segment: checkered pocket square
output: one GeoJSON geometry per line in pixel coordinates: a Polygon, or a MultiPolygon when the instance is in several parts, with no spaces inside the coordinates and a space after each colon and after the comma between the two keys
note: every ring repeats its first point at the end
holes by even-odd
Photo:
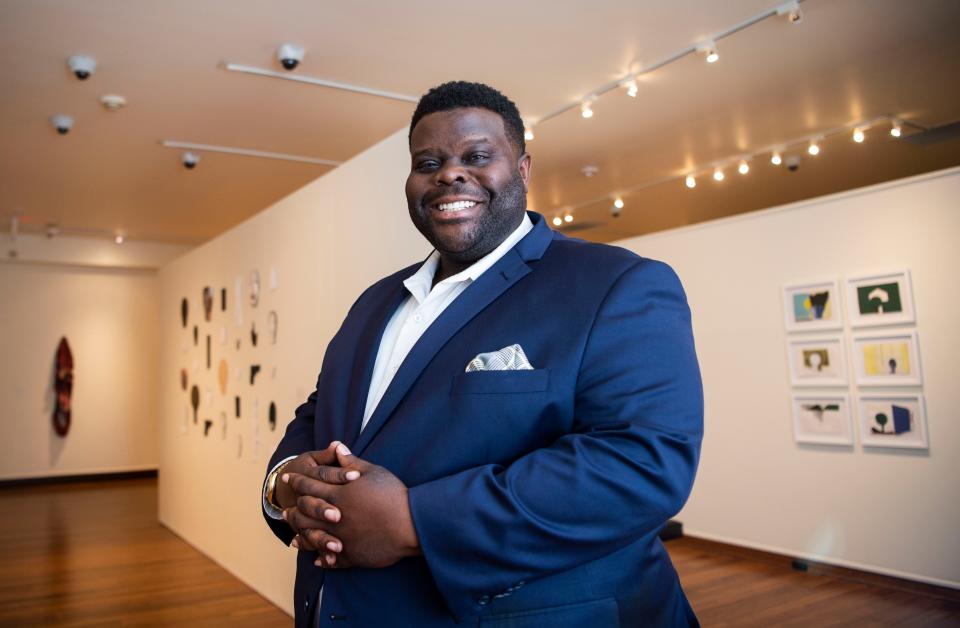
{"type": "Polygon", "coordinates": [[[519,344],[514,344],[497,351],[479,354],[467,364],[465,372],[481,371],[486,370],[494,371],[501,370],[534,370],[522,348],[519,344]]]}

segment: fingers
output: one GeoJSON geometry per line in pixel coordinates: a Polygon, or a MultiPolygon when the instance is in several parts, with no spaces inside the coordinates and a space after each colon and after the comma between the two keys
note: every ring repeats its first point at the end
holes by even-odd
{"type": "MultiPolygon", "coordinates": [[[[297,506],[296,510],[303,515],[318,521],[325,521],[333,523],[339,522],[341,518],[341,514],[340,510],[326,500],[310,496],[302,496],[297,499],[297,506]]],[[[315,526],[300,526],[303,527],[317,527],[315,526]]]]}
{"type": "Polygon", "coordinates": [[[312,451],[307,454],[312,462],[311,466],[322,465],[334,465],[337,461],[335,448],[341,443],[338,441],[333,441],[326,449],[317,451],[312,451]]]}
{"type": "Polygon", "coordinates": [[[293,531],[298,533],[304,529],[326,529],[329,523],[321,519],[315,519],[303,513],[296,507],[292,507],[284,510],[282,514],[283,517],[293,531]]]}
{"type": "Polygon", "coordinates": [[[297,536],[300,540],[300,550],[316,551],[321,554],[317,560],[331,566],[336,563],[336,555],[343,550],[342,541],[323,530],[313,529],[304,529],[299,532],[297,536]],[[333,560],[325,560],[327,555],[333,557],[333,560]]]}
{"type": "MultiPolygon", "coordinates": [[[[342,467],[349,468],[345,475],[350,477],[350,471],[361,473],[371,465],[363,460],[353,455],[347,446],[342,443],[337,443],[334,450],[338,464],[342,467]]],[[[359,474],[355,476],[359,478],[359,474]]]]}
{"type": "Polygon", "coordinates": [[[317,466],[305,471],[304,475],[317,480],[330,484],[342,485],[359,478],[361,473],[356,470],[349,470],[341,467],[325,466],[317,466]]]}
{"type": "Polygon", "coordinates": [[[322,498],[332,502],[335,493],[337,485],[324,482],[302,474],[290,472],[286,472],[281,475],[281,482],[290,486],[295,493],[300,496],[304,495],[322,498]]]}

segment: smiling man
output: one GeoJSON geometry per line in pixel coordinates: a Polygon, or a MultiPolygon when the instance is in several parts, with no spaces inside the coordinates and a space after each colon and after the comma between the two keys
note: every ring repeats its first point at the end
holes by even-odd
{"type": "Polygon", "coordinates": [[[657,534],[664,522],[681,508],[692,486],[702,438],[702,392],[686,299],[677,277],[667,266],[619,248],[570,239],[551,230],[542,216],[525,210],[531,166],[516,105],[495,90],[479,83],[453,82],[432,89],[420,101],[410,125],[411,170],[405,190],[412,222],[435,249],[428,258],[374,284],[359,297],[328,347],[314,394],[298,409],[270,463],[263,493],[263,510],[276,536],[298,548],[295,606],[297,626],[477,626],[550,627],[685,626],[697,623],[657,534]]]}

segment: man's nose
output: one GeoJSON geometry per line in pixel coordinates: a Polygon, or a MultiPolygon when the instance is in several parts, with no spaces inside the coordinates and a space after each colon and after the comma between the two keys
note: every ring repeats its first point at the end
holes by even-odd
{"type": "Polygon", "coordinates": [[[436,174],[436,181],[438,185],[452,185],[456,183],[462,183],[466,181],[466,169],[458,162],[451,161],[446,161],[436,174]]]}

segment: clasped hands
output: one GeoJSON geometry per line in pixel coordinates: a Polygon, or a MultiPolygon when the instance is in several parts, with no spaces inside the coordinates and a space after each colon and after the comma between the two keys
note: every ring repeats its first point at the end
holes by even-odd
{"type": "Polygon", "coordinates": [[[421,553],[409,506],[407,487],[388,470],[354,456],[344,444],[334,440],[326,450],[303,453],[283,467],[275,489],[275,500],[283,509],[283,517],[296,534],[291,545],[302,551],[318,552],[315,565],[326,568],[367,567],[372,568],[387,567],[406,557],[421,553]]]}

